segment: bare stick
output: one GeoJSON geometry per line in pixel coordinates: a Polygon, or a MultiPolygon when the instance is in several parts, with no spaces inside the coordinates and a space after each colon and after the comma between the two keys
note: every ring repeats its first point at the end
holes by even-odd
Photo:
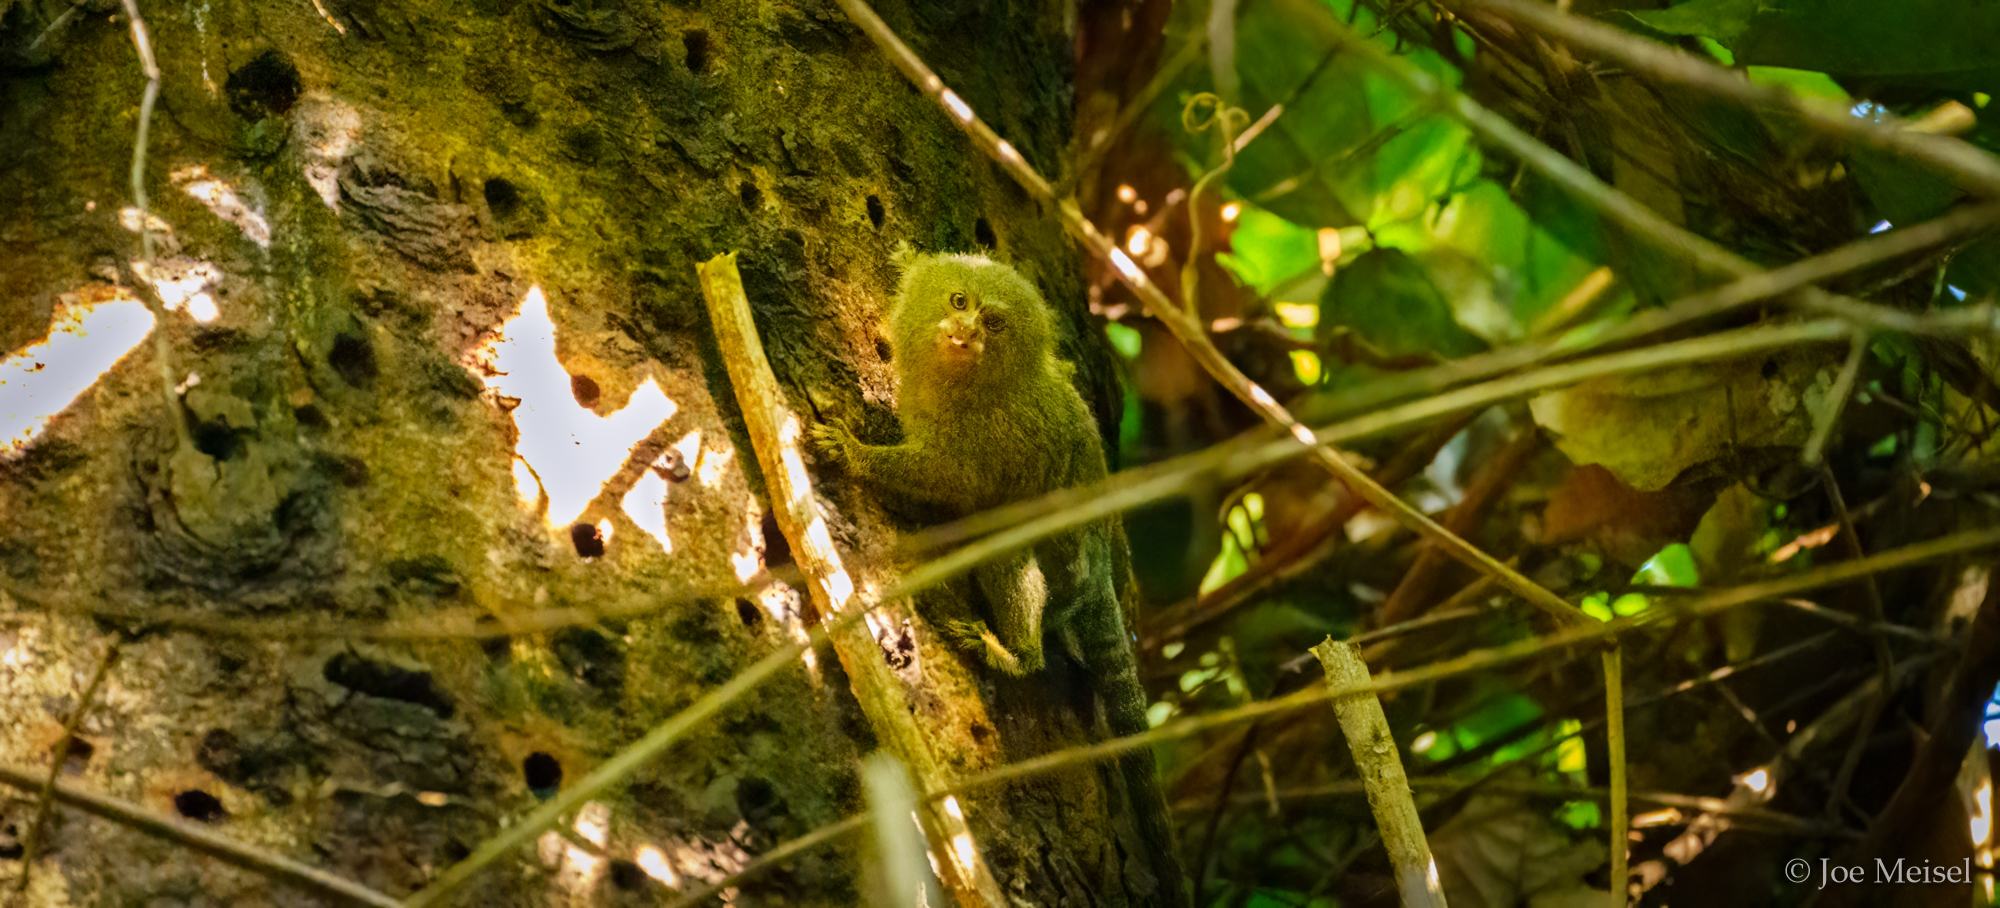
{"type": "MultiPolygon", "coordinates": [[[[722,254],[697,267],[712,325],[769,492],[780,530],[790,540],[820,614],[838,616],[853,610],[862,601],[820,514],[800,448],[805,429],[797,416],[788,411],[762,347],[732,253],[722,254]]],[[[880,646],[864,624],[837,625],[830,637],[861,709],[886,749],[906,767],[924,791],[939,785],[940,773],[900,682],[888,668],[880,646]]],[[[970,834],[964,817],[931,805],[919,813],[943,882],[961,905],[999,907],[1007,904],[984,861],[973,850],[953,849],[953,840],[970,834]]]]}
{"type": "MultiPolygon", "coordinates": [[[[1445,908],[1446,901],[1395,740],[1377,696],[1371,694],[1334,697],[1332,706],[1363,784],[1405,908],[1445,908]]],[[[1356,646],[1328,638],[1311,649],[1322,663],[1328,692],[1366,685],[1370,676],[1356,646]]]]}
{"type": "MultiPolygon", "coordinates": [[[[58,781],[53,790],[56,801],[149,834],[193,848],[235,865],[269,875],[350,902],[382,908],[396,908],[400,904],[390,896],[294,860],[231,839],[197,824],[156,813],[140,806],[58,781]]],[[[43,783],[36,773],[0,764],[0,783],[26,791],[37,791],[43,783]]]]}

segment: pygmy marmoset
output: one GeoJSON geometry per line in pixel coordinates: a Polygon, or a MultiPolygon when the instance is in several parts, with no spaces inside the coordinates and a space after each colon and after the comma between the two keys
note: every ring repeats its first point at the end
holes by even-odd
{"type": "MultiPolygon", "coordinates": [[[[890,506],[956,518],[1106,478],[1106,460],[1093,416],[1070,380],[1070,367],[1055,355],[1055,315],[1031,283],[1007,265],[976,255],[918,255],[898,251],[903,278],[887,325],[900,383],[899,414],[905,439],[894,446],[862,443],[841,423],[814,427],[818,450],[878,493],[890,506]]],[[[980,654],[988,665],[1014,676],[1030,675],[1045,667],[1045,638],[1052,634],[1083,664],[1114,736],[1147,731],[1146,696],[1139,681],[1118,587],[1131,587],[1114,573],[1127,568],[1122,531],[1109,520],[1081,526],[975,568],[972,579],[986,599],[996,626],[964,621],[943,622],[940,630],[957,644],[980,654]]],[[[1174,834],[1149,750],[1140,749],[1120,757],[1120,768],[1138,832],[1161,886],[1147,904],[1187,905],[1174,834]]]]}

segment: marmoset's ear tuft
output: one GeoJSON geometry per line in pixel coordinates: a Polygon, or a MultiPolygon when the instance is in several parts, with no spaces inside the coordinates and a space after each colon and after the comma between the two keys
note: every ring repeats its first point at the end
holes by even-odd
{"type": "Polygon", "coordinates": [[[890,254],[891,263],[899,273],[906,273],[922,255],[906,241],[899,241],[890,254]]]}

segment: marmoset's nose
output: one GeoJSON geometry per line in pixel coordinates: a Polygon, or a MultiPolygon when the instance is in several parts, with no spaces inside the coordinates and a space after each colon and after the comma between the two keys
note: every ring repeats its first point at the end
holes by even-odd
{"type": "Polygon", "coordinates": [[[947,321],[944,326],[944,336],[954,347],[978,349],[981,338],[981,329],[977,320],[969,318],[954,318],[947,321]]]}

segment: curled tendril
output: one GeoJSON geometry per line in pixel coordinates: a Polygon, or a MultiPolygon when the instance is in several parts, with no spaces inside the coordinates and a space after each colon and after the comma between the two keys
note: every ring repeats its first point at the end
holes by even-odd
{"type": "Polygon", "coordinates": [[[1190,133],[1200,133],[1216,127],[1223,139],[1224,155],[1232,158],[1235,138],[1250,122],[1249,114],[1243,108],[1230,107],[1217,95],[1206,91],[1192,96],[1183,107],[1181,120],[1184,130],[1190,133]]]}
{"type": "Polygon", "coordinates": [[[1236,137],[1251,120],[1246,110],[1229,106],[1217,95],[1204,91],[1191,97],[1183,107],[1181,120],[1184,129],[1190,133],[1200,133],[1215,127],[1221,139],[1223,160],[1221,164],[1206,173],[1196,181],[1188,196],[1191,243],[1182,268],[1182,301],[1188,315],[1197,315],[1200,311],[1198,303],[1199,283],[1198,259],[1209,247],[1202,218],[1193,215],[1201,195],[1230,170],[1234,161],[1236,137]]]}

